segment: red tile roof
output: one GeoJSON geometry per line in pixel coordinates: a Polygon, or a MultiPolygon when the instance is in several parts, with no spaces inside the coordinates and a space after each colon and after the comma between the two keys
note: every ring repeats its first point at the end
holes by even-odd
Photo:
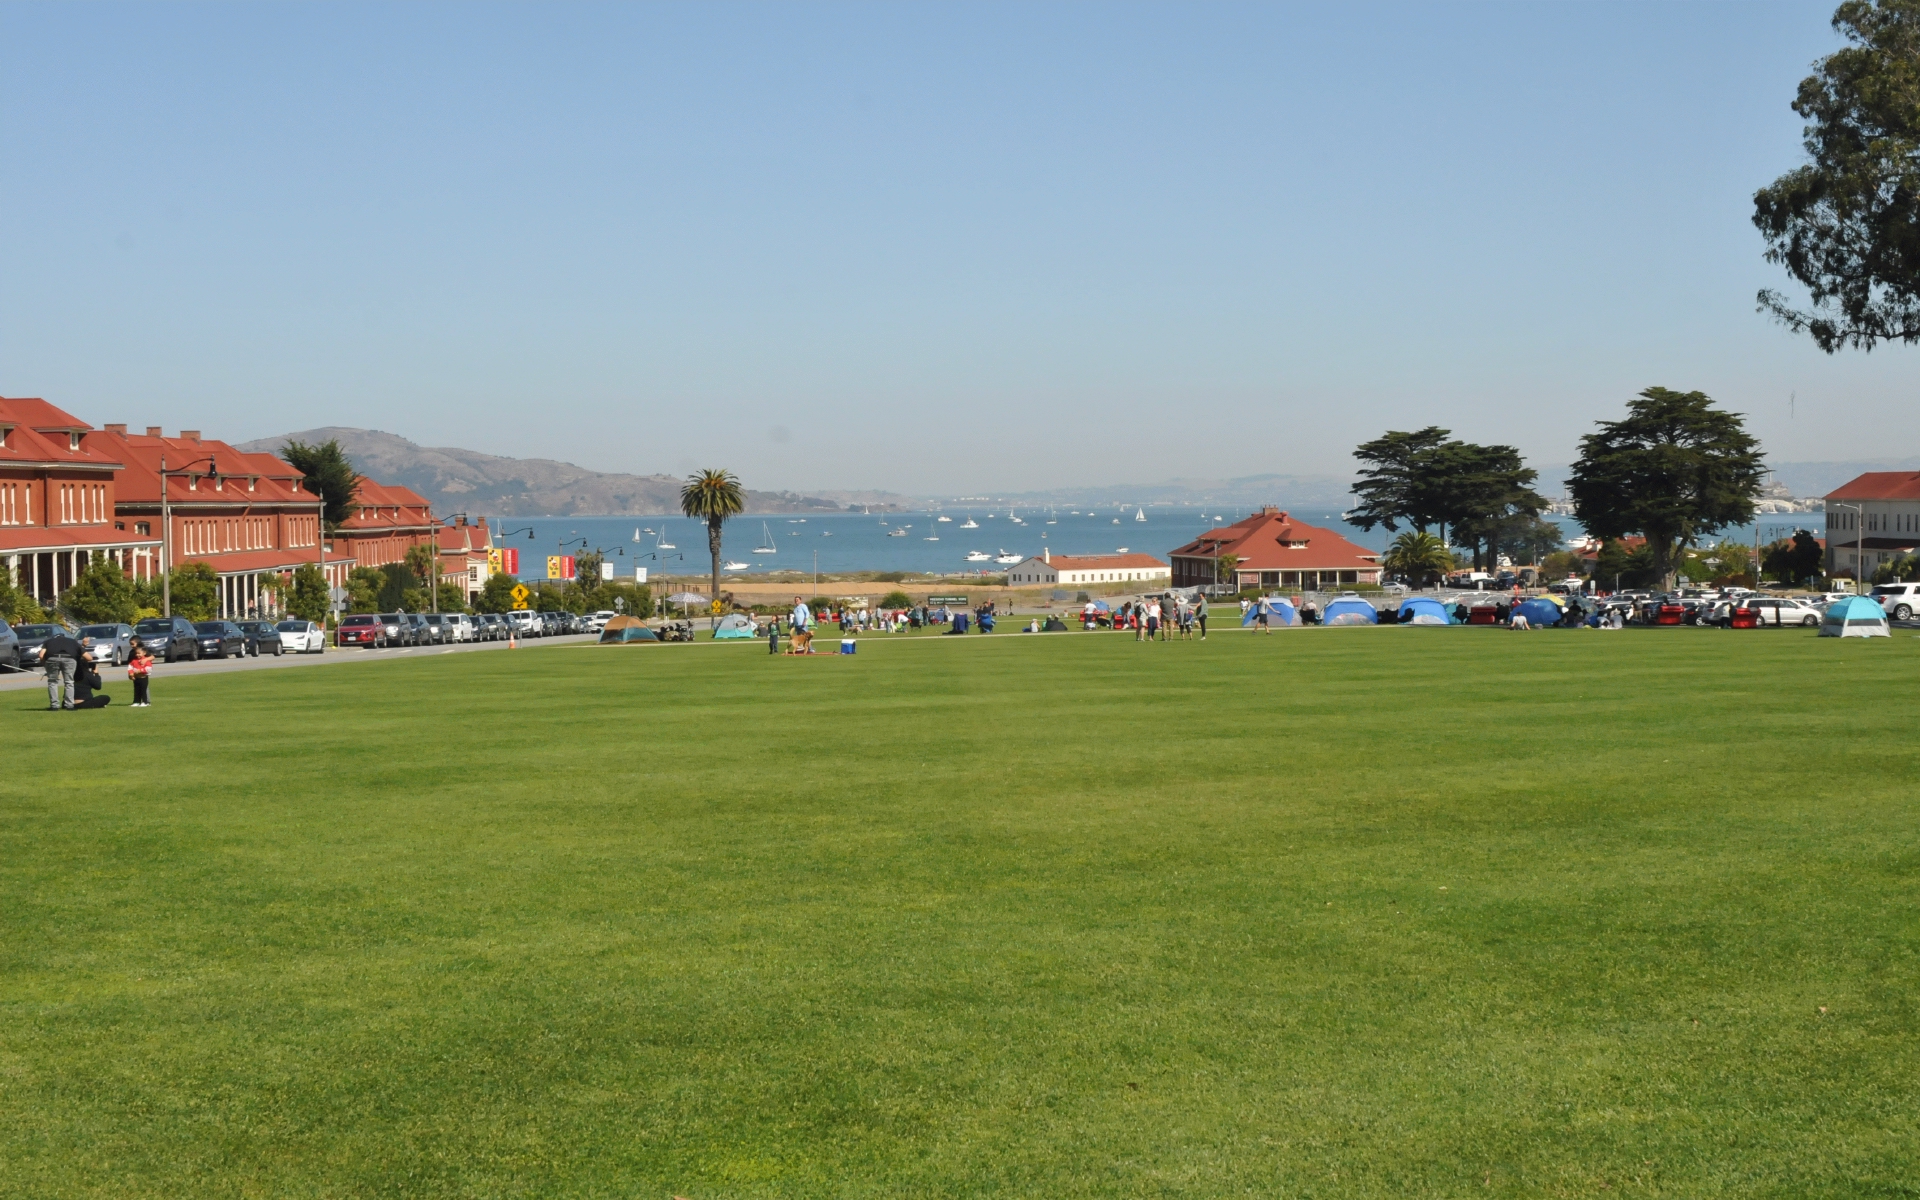
{"type": "Polygon", "coordinates": [[[1852,500],[1920,500],[1920,472],[1903,472],[1870,472],[1862,474],[1826,495],[1825,499],[1852,500]]]}
{"type": "Polygon", "coordinates": [[[0,465],[27,466],[55,465],[112,470],[122,465],[117,457],[90,443],[90,438],[84,436],[78,450],[72,448],[69,435],[75,433],[86,435],[91,427],[39,398],[0,398],[0,426],[11,427],[4,444],[0,446],[0,465]]]}
{"type": "Polygon", "coordinates": [[[1269,506],[1232,525],[1216,527],[1171,552],[1173,556],[1213,559],[1225,553],[1242,559],[1237,570],[1324,570],[1377,568],[1379,553],[1363,548],[1335,532],[1292,519],[1285,511],[1269,506]]]}
{"type": "Polygon", "coordinates": [[[29,550],[45,550],[72,547],[111,546],[157,546],[161,542],[157,536],[136,534],[128,530],[116,530],[111,525],[89,524],[91,525],[16,526],[0,529],[0,552],[11,553],[29,550]]]}
{"type": "MultiPolygon", "coordinates": [[[[180,562],[204,562],[220,574],[245,574],[294,569],[303,564],[319,565],[317,552],[311,547],[197,555],[180,553],[178,557],[180,562]]],[[[326,557],[328,567],[343,565],[352,566],[356,561],[352,556],[329,552],[326,557]]]]}

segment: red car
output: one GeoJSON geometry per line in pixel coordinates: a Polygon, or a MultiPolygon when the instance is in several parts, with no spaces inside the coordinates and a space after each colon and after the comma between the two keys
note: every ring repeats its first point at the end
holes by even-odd
{"type": "Polygon", "coordinates": [[[382,648],[387,645],[384,625],[377,614],[357,614],[344,617],[336,631],[336,644],[342,648],[355,645],[382,648]]]}

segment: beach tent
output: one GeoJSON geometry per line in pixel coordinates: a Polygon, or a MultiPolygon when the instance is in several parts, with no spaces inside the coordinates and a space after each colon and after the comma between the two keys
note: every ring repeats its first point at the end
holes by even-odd
{"type": "Polygon", "coordinates": [[[1525,617],[1530,624],[1537,627],[1551,626],[1560,622],[1564,614],[1562,608],[1557,604],[1543,597],[1535,597],[1523,601],[1511,610],[1517,614],[1525,617]]]}
{"type": "Polygon", "coordinates": [[[1410,597],[1399,606],[1398,617],[1400,623],[1419,625],[1449,625],[1454,623],[1445,606],[1435,599],[1427,597],[1410,597]]]}
{"type": "MultiPolygon", "coordinates": [[[[1272,612],[1270,619],[1270,627],[1296,625],[1298,621],[1296,610],[1290,602],[1280,597],[1268,597],[1272,612]]],[[[1257,623],[1257,606],[1250,606],[1243,618],[1243,627],[1254,627],[1257,623]]]]}
{"type": "Polygon", "coordinates": [[[1378,623],[1378,615],[1371,604],[1359,598],[1349,596],[1332,600],[1323,611],[1322,624],[1329,626],[1365,625],[1378,623]]]}
{"type": "Polygon", "coordinates": [[[1878,603],[1866,597],[1856,596],[1841,599],[1827,606],[1818,634],[1823,637],[1891,637],[1885,612],[1878,603]]]}
{"type": "Polygon", "coordinates": [[[610,619],[602,632],[599,640],[601,644],[619,644],[631,642],[659,642],[658,637],[636,617],[624,615],[610,619]]]}
{"type": "Polygon", "coordinates": [[[735,613],[722,617],[718,623],[713,634],[715,640],[753,639],[757,637],[755,622],[750,615],[735,613]]]}

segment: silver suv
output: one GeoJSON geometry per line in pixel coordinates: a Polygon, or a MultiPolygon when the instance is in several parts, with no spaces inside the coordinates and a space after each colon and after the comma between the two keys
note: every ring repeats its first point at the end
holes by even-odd
{"type": "Polygon", "coordinates": [[[1904,621],[1912,619],[1915,613],[1920,611],[1920,582],[1881,584],[1873,586],[1870,595],[1886,612],[1891,619],[1904,621]]]}

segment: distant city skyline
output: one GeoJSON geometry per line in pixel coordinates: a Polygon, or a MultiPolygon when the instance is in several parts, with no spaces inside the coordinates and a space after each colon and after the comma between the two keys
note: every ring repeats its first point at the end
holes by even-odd
{"type": "Polygon", "coordinates": [[[387,430],[418,442],[644,474],[725,465],[755,488],[1006,494],[1194,477],[1351,475],[1353,445],[1386,429],[1440,424],[1469,439],[1517,444],[1537,468],[1572,461],[1579,437],[1650,384],[1702,390],[1741,413],[1778,463],[1913,457],[1912,348],[1827,356],[1752,310],[1756,289],[1787,284],[1749,223],[1751,193],[1802,159],[1792,93],[1815,59],[1835,48],[1830,2],[1711,6],[637,6],[353,5],[224,7],[11,4],[0,8],[0,150],[10,181],[0,220],[0,396],[39,395],[92,421],[196,427],[235,442],[329,424],[387,430]]]}

